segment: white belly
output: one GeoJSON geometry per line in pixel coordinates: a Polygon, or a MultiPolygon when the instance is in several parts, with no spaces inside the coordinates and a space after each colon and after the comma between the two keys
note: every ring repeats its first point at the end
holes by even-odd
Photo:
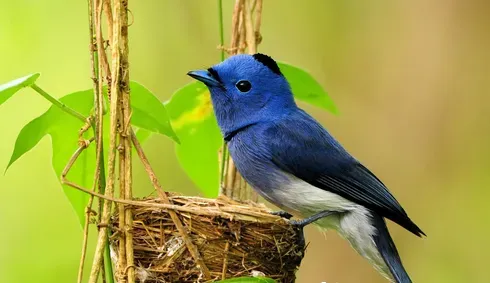
{"type": "MultiPolygon", "coordinates": [[[[265,192],[260,192],[267,200],[295,216],[300,218],[304,218],[325,210],[340,212],[340,213],[352,211],[363,208],[363,207],[336,194],[313,186],[294,176],[287,174],[287,176],[290,181],[285,184],[283,183],[275,189],[265,192]]],[[[338,215],[333,217],[338,219],[338,215]]],[[[320,220],[317,222],[325,222],[320,220]]]]}
{"type": "Polygon", "coordinates": [[[305,218],[325,210],[340,212],[319,220],[313,223],[323,229],[334,229],[344,238],[349,241],[352,247],[360,254],[367,259],[381,272],[386,276],[388,274],[388,270],[376,247],[373,237],[376,233],[375,227],[371,224],[370,211],[363,206],[348,200],[338,195],[316,187],[309,184],[291,175],[288,175],[290,182],[266,193],[260,192],[262,196],[272,203],[291,214],[299,218],[305,218]]]}

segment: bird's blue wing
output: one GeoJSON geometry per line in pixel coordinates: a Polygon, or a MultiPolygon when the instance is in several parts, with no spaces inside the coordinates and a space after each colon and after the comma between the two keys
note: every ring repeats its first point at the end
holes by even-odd
{"type": "Polygon", "coordinates": [[[276,121],[269,126],[263,133],[272,162],[282,170],[291,174],[314,186],[337,194],[349,200],[362,205],[384,217],[390,219],[418,236],[424,233],[409,218],[403,208],[378,178],[343,149],[341,145],[317,122],[311,116],[300,110],[287,117],[276,121]]]}

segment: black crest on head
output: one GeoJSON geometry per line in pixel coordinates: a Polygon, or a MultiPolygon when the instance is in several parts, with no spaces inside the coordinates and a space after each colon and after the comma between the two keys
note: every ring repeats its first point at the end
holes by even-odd
{"type": "Polygon", "coordinates": [[[253,55],[254,59],[255,59],[267,67],[274,73],[280,75],[282,75],[280,69],[275,61],[269,56],[264,54],[258,53],[257,53],[253,55]]]}

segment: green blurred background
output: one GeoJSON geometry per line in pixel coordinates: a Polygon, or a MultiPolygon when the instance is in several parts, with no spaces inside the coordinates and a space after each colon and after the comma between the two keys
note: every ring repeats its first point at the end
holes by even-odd
{"type": "MultiPolygon", "coordinates": [[[[489,116],[490,106],[490,0],[341,1],[303,1],[265,0],[262,30],[264,39],[259,50],[276,58],[307,69],[320,81],[336,102],[341,114],[335,117],[310,105],[301,105],[317,118],[356,156],[377,174],[390,188],[412,217],[429,236],[425,239],[419,239],[391,223],[390,228],[406,267],[415,282],[464,282],[479,283],[490,282],[490,248],[489,175],[490,146],[489,116]]],[[[0,282],[75,282],[82,238],[78,221],[63,193],[52,168],[50,138],[46,137],[4,175],[0,175],[0,282]]],[[[39,85],[59,97],[74,91],[91,87],[88,42],[87,1],[43,0],[0,0],[0,84],[29,73],[42,72],[39,85]]],[[[129,2],[135,20],[130,29],[130,47],[131,77],[155,92],[162,101],[168,99],[173,91],[191,80],[185,75],[188,70],[209,66],[220,59],[216,47],[219,43],[216,1],[145,0],[129,2]]],[[[327,282],[331,283],[386,282],[334,232],[323,235],[312,226],[306,232],[310,245],[296,282],[327,282]]],[[[7,165],[17,135],[22,127],[49,107],[49,103],[31,90],[23,90],[0,107],[0,172],[7,165]]],[[[163,136],[155,136],[145,144],[145,148],[165,189],[194,195],[199,193],[176,162],[171,141],[163,136]]],[[[138,195],[148,195],[152,190],[142,167],[136,163],[135,184],[138,195]]],[[[233,1],[224,0],[225,34],[229,34],[233,1]]]]}

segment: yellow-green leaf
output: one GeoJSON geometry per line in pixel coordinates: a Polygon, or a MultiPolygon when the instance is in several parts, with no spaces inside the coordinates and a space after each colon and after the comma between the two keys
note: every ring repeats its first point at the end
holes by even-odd
{"type": "Polygon", "coordinates": [[[219,190],[219,172],[218,151],[222,142],[221,136],[213,111],[209,92],[205,85],[199,82],[192,82],[175,92],[170,100],[165,104],[169,114],[173,127],[181,141],[180,145],[176,145],[176,153],[180,164],[191,179],[201,190],[208,197],[217,197],[219,190]]]}
{"type": "Polygon", "coordinates": [[[134,81],[130,83],[131,95],[131,104],[132,110],[131,123],[136,126],[147,130],[151,132],[159,133],[169,137],[178,143],[179,139],[172,128],[165,106],[161,103],[157,97],[141,84],[134,81]]]}
{"type": "Polygon", "coordinates": [[[39,73],[34,73],[36,74],[31,74],[14,80],[4,84],[0,85],[0,105],[2,104],[18,91],[23,88],[32,85],[37,79],[40,75],[39,73]]]}
{"type": "Polygon", "coordinates": [[[295,98],[322,108],[327,110],[335,114],[339,113],[333,101],[321,85],[306,71],[298,67],[284,63],[278,62],[280,69],[290,84],[293,94],[295,98]]]}

